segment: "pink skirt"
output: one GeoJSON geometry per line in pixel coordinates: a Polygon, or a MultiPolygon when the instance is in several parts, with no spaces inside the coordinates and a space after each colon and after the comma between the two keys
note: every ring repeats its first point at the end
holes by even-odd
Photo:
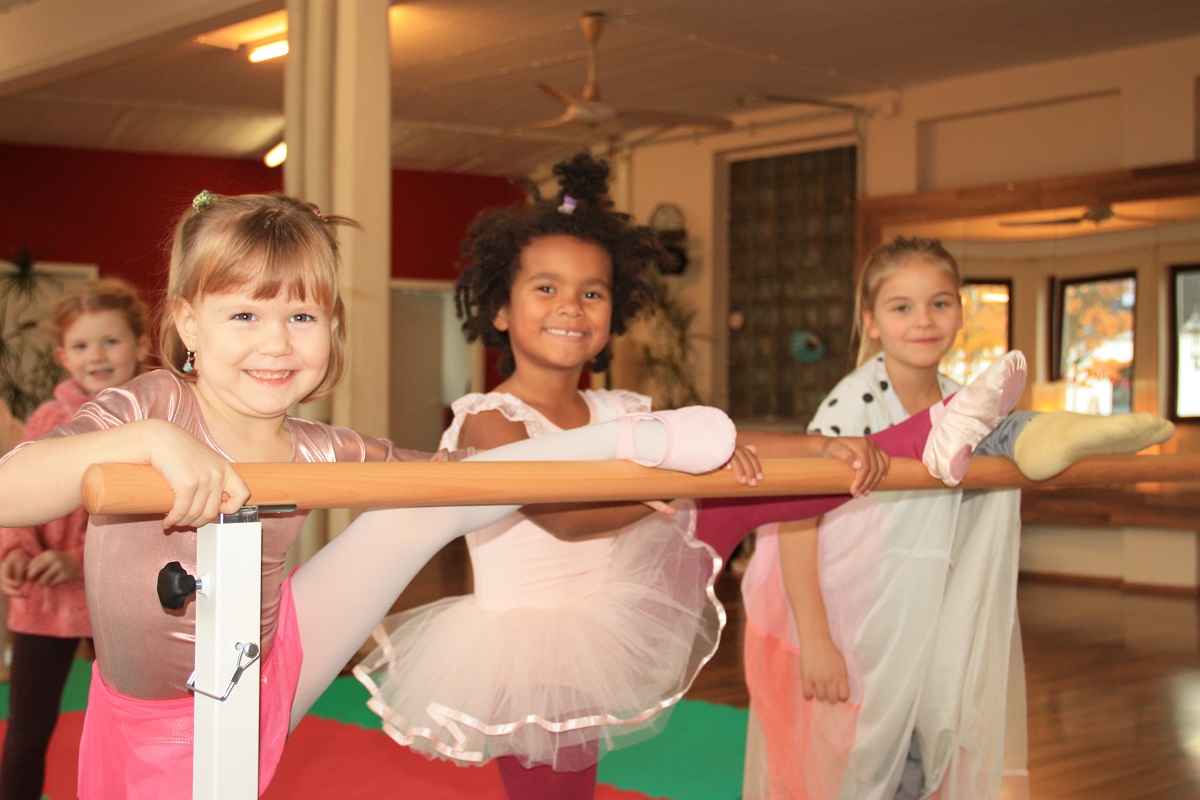
{"type": "MultiPolygon", "coordinates": [[[[167,700],[146,700],[121,695],[105,685],[94,665],[80,748],[78,795],[83,800],[114,798],[133,800],[189,800],[192,796],[194,700],[191,696],[167,700]]],[[[303,658],[303,653],[289,579],[283,582],[278,627],[273,646],[262,663],[260,681],[259,794],[267,788],[280,759],[289,731],[291,710],[303,658]]]]}

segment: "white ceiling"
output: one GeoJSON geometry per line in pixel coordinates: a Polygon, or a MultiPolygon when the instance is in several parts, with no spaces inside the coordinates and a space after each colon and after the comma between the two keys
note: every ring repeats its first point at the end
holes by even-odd
{"type": "MultiPolygon", "coordinates": [[[[737,116],[771,102],[743,98],[769,95],[831,99],[916,85],[950,77],[1200,34],[1200,0],[629,0],[585,6],[559,0],[409,0],[392,7],[393,155],[397,167],[504,175],[524,174],[578,148],[586,133],[512,131],[560,115],[561,106],[535,87],[539,81],[579,93],[585,78],[587,47],[578,23],[582,10],[601,9],[609,19],[599,45],[599,84],[605,101],[618,108],[737,116]]],[[[197,43],[195,23],[114,47],[111,53],[14,72],[0,69],[0,142],[117,150],[260,158],[283,134],[282,95],[284,59],[251,66],[244,53],[197,43]]],[[[140,30],[139,11],[163,0],[0,0],[0,46],[9,60],[37,62],[49,48],[37,38],[16,40],[24,15],[49,14],[78,2],[119,5],[130,30],[140,30]]],[[[223,0],[220,26],[283,7],[283,1],[223,0]]]]}

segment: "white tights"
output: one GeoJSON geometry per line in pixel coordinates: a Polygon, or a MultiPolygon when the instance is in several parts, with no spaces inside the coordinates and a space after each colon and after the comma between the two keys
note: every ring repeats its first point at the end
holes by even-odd
{"type": "MultiPolygon", "coordinates": [[[[409,582],[436,553],[454,538],[494,523],[519,507],[507,505],[381,509],[365,512],[293,574],[292,588],[304,654],[304,658],[290,720],[293,728],[363,644],[409,582]]],[[[468,460],[491,461],[576,461],[609,460],[618,457],[619,422],[609,421],[522,441],[474,455],[468,460]]],[[[647,418],[634,426],[634,445],[639,457],[655,462],[665,454],[669,435],[661,423],[647,418]]]]}

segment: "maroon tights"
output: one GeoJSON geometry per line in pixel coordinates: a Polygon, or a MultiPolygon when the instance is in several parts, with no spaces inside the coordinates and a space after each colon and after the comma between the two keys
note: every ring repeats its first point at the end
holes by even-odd
{"type": "MultiPolygon", "coordinates": [[[[807,495],[783,497],[729,498],[710,498],[698,500],[697,538],[713,547],[726,564],[736,547],[751,531],[766,523],[816,518],[847,502],[851,497],[847,494],[833,495],[807,495]]],[[[897,425],[867,436],[882,450],[893,457],[920,459],[932,428],[930,413],[926,410],[913,415],[897,425]]]]}
{"type": "Polygon", "coordinates": [[[597,780],[597,764],[576,772],[556,771],[549,765],[526,767],[515,757],[508,756],[496,758],[507,798],[511,800],[594,800],[597,780]]]}

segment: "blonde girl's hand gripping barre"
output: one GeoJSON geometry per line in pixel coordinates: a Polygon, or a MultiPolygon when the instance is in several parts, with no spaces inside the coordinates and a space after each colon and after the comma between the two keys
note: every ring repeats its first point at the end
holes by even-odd
{"type": "Polygon", "coordinates": [[[228,460],[173,423],[151,417],[110,428],[59,438],[43,439],[14,451],[0,466],[0,490],[7,499],[0,520],[4,526],[36,525],[63,516],[84,504],[81,486],[88,466],[101,463],[148,465],[160,474],[170,488],[175,500],[162,522],[163,528],[194,527],[215,519],[219,513],[234,514],[249,499],[249,489],[228,460]]]}

